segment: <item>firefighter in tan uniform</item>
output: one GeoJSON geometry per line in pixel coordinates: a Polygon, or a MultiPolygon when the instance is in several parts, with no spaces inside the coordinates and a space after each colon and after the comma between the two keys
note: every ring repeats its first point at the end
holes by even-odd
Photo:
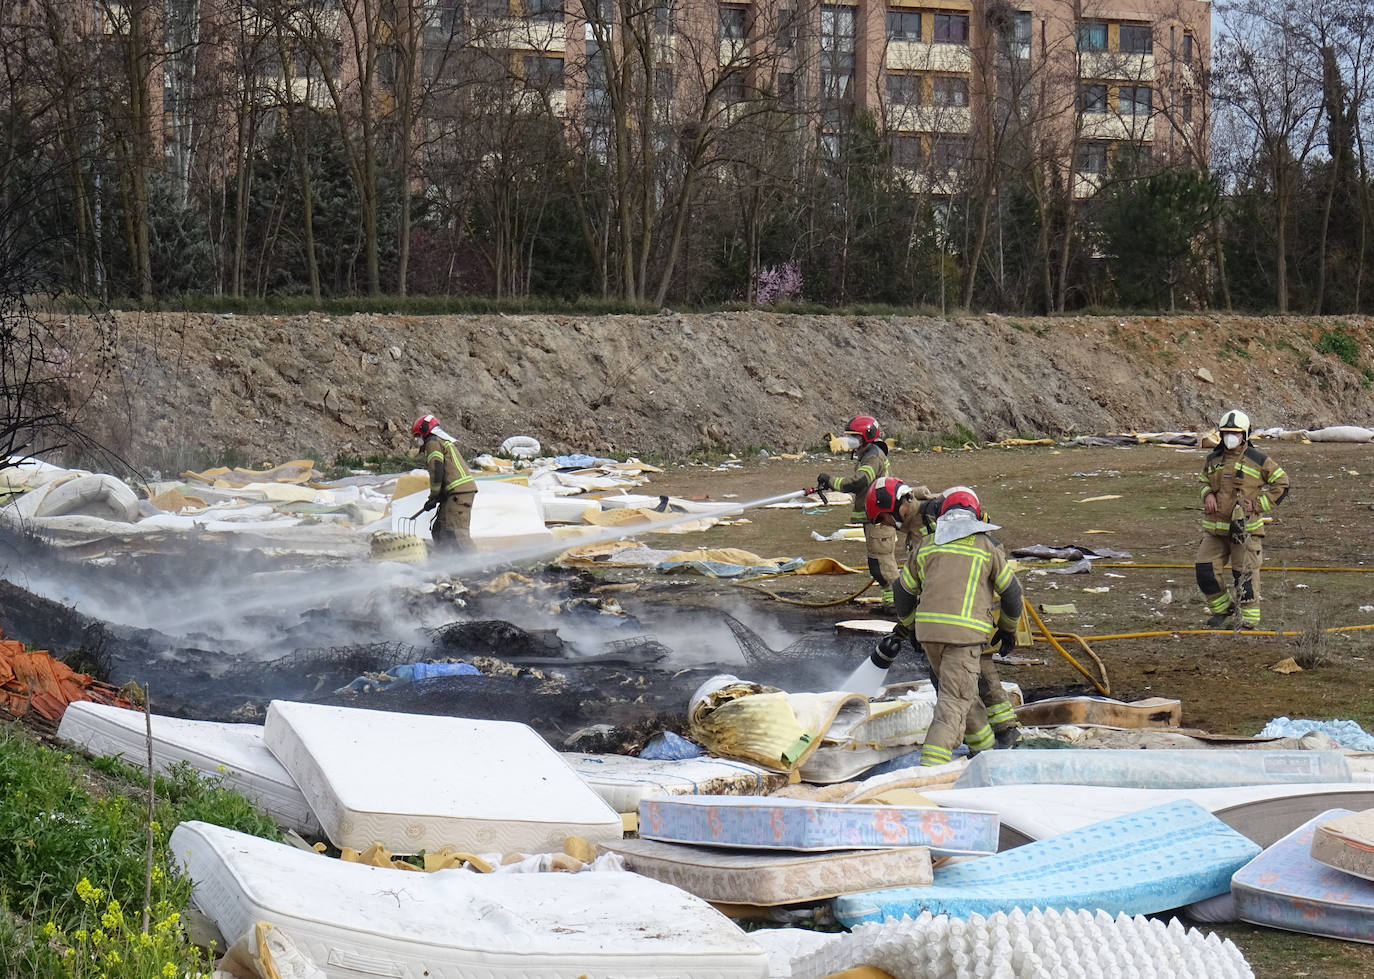
{"type": "Polygon", "coordinates": [[[1236,601],[1220,581],[1228,560],[1231,565],[1243,628],[1257,628],[1261,619],[1259,583],[1266,515],[1285,499],[1290,489],[1286,471],[1265,454],[1250,444],[1251,421],[1243,411],[1233,409],[1224,414],[1218,425],[1222,441],[1206,458],[1199,478],[1204,513],[1202,520],[1204,533],[1195,561],[1196,579],[1211,614],[1206,623],[1213,628],[1224,626],[1236,611],[1236,601]]]}
{"type": "Polygon", "coordinates": [[[838,480],[824,472],[817,477],[817,488],[822,491],[834,490],[851,494],[853,498],[850,522],[863,526],[868,569],[872,578],[882,590],[882,603],[890,605],[893,599],[893,584],[900,572],[896,552],[897,530],[893,527],[875,523],[866,518],[864,500],[870,486],[878,480],[888,476],[890,467],[887,447],[876,419],[870,415],[857,415],[846,424],[845,434],[858,440],[858,446],[854,451],[856,465],[854,474],[846,480],[838,480]]]}
{"type": "Polygon", "coordinates": [[[430,492],[422,512],[438,508],[430,527],[435,550],[472,550],[473,544],[470,534],[471,515],[477,484],[465,466],[454,439],[443,430],[434,414],[427,414],[417,419],[412,427],[412,435],[421,442],[420,453],[430,477],[430,492]]]}
{"type": "Polygon", "coordinates": [[[922,766],[947,763],[961,738],[975,752],[994,747],[1012,747],[1019,739],[1019,728],[986,645],[994,633],[1004,655],[1016,649],[1016,628],[1022,612],[1022,592],[999,543],[988,533],[997,526],[983,522],[976,494],[967,487],[950,488],[922,515],[899,480],[888,479],[874,485],[867,499],[867,511],[873,520],[921,532],[922,517],[934,515],[934,527],[917,538],[917,545],[897,581],[894,596],[899,622],[893,633],[880,641],[871,658],[874,665],[886,669],[900,652],[903,641],[911,637],[929,661],[937,691],[935,715],[922,749],[922,766]]]}

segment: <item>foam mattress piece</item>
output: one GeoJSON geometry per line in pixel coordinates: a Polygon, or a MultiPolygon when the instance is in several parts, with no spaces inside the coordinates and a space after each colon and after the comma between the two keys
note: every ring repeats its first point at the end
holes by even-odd
{"type": "Polygon", "coordinates": [[[169,847],[193,882],[193,902],[227,935],[243,935],[259,920],[281,929],[333,979],[374,979],[378,976],[439,979],[573,979],[578,976],[661,977],[670,975],[761,979],[767,975],[767,954],[740,929],[706,903],[671,886],[626,871],[481,875],[455,868],[426,875],[339,861],[201,822],[185,822],[174,830],[169,847]]]}
{"type": "Polygon", "coordinates": [[[1233,875],[1231,886],[1239,919],[1250,923],[1311,935],[1374,943],[1374,884],[1313,860],[1310,850],[1318,826],[1353,813],[1347,809],[1332,809],[1317,815],[1268,848],[1233,875]]]}
{"type": "Polygon", "coordinates": [[[264,742],[296,780],[332,844],[363,849],[378,840],[398,855],[449,848],[471,852],[551,852],[561,850],[567,836],[580,836],[595,844],[621,838],[622,820],[537,733],[524,724],[443,716],[418,715],[273,700],[268,709],[264,742]]]}
{"type": "Polygon", "coordinates": [[[924,794],[937,804],[996,811],[1001,819],[1001,841],[1003,850],[1180,799],[1193,801],[1260,846],[1269,845],[1314,814],[1334,806],[1348,805],[1350,799],[1365,799],[1374,807],[1374,786],[1360,783],[1298,783],[1198,789],[1145,789],[1072,785],[1021,785],[927,790],[924,794]]]}
{"type": "MultiPolygon", "coordinates": [[[[253,801],[278,823],[306,835],[319,835],[321,827],[298,784],[265,746],[261,725],[190,720],[153,714],[151,718],[154,767],[161,772],[183,761],[197,772],[222,780],[225,786],[253,801]]],[[[146,716],[140,711],[77,700],[66,708],[58,729],[58,736],[96,755],[120,757],[136,765],[146,765],[146,716]]]]}
{"type": "Polygon", "coordinates": [[[1349,874],[1369,880],[1374,880],[1374,809],[1345,815],[1318,825],[1315,829],[1310,851],[1311,857],[1318,862],[1349,874]]]}
{"type": "Polygon", "coordinates": [[[671,884],[708,901],[733,904],[772,906],[821,900],[856,891],[888,886],[929,886],[932,880],[930,851],[924,847],[897,847],[879,850],[856,850],[802,853],[721,849],[634,839],[602,845],[602,849],[621,855],[628,870],[671,884]]]}
{"type": "Polygon", "coordinates": [[[928,913],[959,918],[1020,908],[1104,910],[1110,914],[1148,914],[1179,907],[1226,891],[1232,874],[1259,852],[1260,848],[1190,801],[1179,801],[1110,820],[978,860],[960,862],[937,869],[930,888],[892,888],[835,898],[835,917],[848,926],[928,913]]]}
{"type": "Polygon", "coordinates": [[[641,800],[648,796],[687,795],[765,795],[787,783],[787,776],[739,761],[706,757],[677,760],[653,760],[621,755],[563,753],[562,757],[570,766],[607,804],[620,813],[637,812],[641,800]]]}
{"type": "Polygon", "coordinates": [[[979,753],[956,783],[956,788],[1036,783],[1158,788],[1201,788],[1280,783],[1349,782],[1352,776],[1343,755],[1337,751],[1231,749],[1196,749],[1181,757],[1177,749],[1065,749],[1050,751],[1007,751],[979,753]]]}
{"type": "Polygon", "coordinates": [[[957,856],[995,853],[998,834],[998,818],[990,812],[922,807],[817,802],[779,797],[761,799],[727,796],[686,796],[671,798],[652,798],[641,801],[639,835],[644,839],[711,846],[804,851],[889,848],[896,846],[927,846],[935,856],[957,856]]]}
{"type": "Polygon", "coordinates": [[[1019,910],[961,920],[922,914],[918,919],[865,925],[795,957],[790,972],[792,979],[821,979],[860,964],[871,965],[895,977],[959,977],[963,979],[1001,979],[1060,976],[1117,977],[1129,975],[1153,979],[1250,979],[1254,974],[1234,942],[1184,928],[1176,919],[1168,924],[1147,918],[1082,911],[1061,913],[1051,910],[1024,913],[1019,910]]]}

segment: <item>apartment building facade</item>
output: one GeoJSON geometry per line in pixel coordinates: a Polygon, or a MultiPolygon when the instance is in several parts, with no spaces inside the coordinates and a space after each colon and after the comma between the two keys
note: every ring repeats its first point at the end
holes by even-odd
{"type": "MultiPolygon", "coordinates": [[[[534,85],[557,84],[553,105],[593,138],[609,110],[607,61],[628,56],[624,32],[652,35],[652,51],[644,56],[660,113],[716,99],[725,118],[752,100],[765,99],[810,116],[823,145],[836,146],[854,112],[869,111],[886,133],[895,166],[929,189],[941,191],[988,157],[1010,151],[1039,154],[1072,173],[1078,195],[1091,194],[1120,155],[1201,166],[1207,164],[1207,84],[1211,8],[1209,0],[879,0],[716,2],[712,0],[600,0],[555,7],[555,0],[471,0],[469,29],[485,24],[491,45],[507,46],[513,73],[534,85]]],[[[442,0],[450,26],[461,20],[463,0],[442,0]]]]}

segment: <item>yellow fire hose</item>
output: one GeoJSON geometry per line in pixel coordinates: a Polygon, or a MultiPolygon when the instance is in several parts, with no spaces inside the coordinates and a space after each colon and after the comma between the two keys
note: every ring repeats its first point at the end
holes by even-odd
{"type": "Polygon", "coordinates": [[[1088,645],[1084,638],[1076,634],[1067,634],[1057,635],[1051,632],[1043,621],[1033,605],[1028,602],[1023,606],[1043,633],[1044,640],[1049,642],[1054,648],[1104,696],[1110,696],[1110,684],[1105,666],[1101,660],[1088,645]],[[1101,676],[1100,682],[1071,655],[1060,642],[1060,638],[1072,639],[1077,642],[1096,664],[1101,676]]]}

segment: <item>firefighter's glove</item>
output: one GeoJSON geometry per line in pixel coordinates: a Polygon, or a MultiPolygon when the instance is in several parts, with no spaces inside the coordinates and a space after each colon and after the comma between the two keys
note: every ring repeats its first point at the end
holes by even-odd
{"type": "Polygon", "coordinates": [[[999,629],[994,637],[993,644],[998,647],[1000,654],[1004,656],[1008,655],[1017,648],[1018,642],[1016,632],[1012,630],[999,629]]]}
{"type": "Polygon", "coordinates": [[[924,526],[928,528],[933,527],[939,515],[940,508],[943,503],[944,497],[940,495],[923,500],[919,505],[918,512],[924,526]]]}
{"type": "Polygon", "coordinates": [[[440,501],[439,497],[435,496],[431,496],[427,500],[420,512],[427,512],[437,507],[440,501]]]}
{"type": "Polygon", "coordinates": [[[823,491],[833,490],[835,487],[832,477],[826,473],[821,473],[817,476],[816,485],[818,490],[823,491]]]}
{"type": "Polygon", "coordinates": [[[903,638],[894,633],[881,638],[876,645],[875,650],[871,658],[874,663],[884,668],[890,667],[892,663],[902,651],[903,638]]]}

